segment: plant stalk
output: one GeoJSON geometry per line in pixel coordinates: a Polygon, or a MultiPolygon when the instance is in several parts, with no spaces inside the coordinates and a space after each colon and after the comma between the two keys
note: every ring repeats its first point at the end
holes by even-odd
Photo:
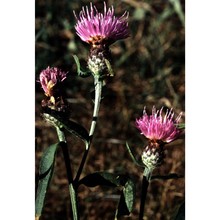
{"type": "Polygon", "coordinates": [[[147,195],[147,191],[149,184],[151,176],[151,172],[153,172],[148,169],[146,167],[143,174],[142,185],[141,198],[140,207],[139,216],[139,220],[143,220],[144,212],[145,203],[147,195]]]}
{"type": "Polygon", "coordinates": [[[97,122],[98,116],[101,100],[102,88],[103,84],[103,80],[102,80],[97,76],[98,77],[94,77],[95,93],[95,98],[94,105],[93,116],[90,128],[89,136],[90,138],[89,142],[86,147],[86,149],[82,158],[77,174],[75,180],[76,184],[79,181],[80,177],[81,174],[87,158],[88,153],[90,148],[94,133],[97,122]]]}
{"type": "Polygon", "coordinates": [[[56,131],[57,129],[57,134],[59,139],[63,154],[66,168],[68,181],[69,185],[69,190],[70,194],[71,204],[73,215],[73,220],[78,220],[79,218],[78,210],[77,205],[77,187],[75,186],[74,185],[72,172],[70,159],[67,145],[64,133],[65,132],[61,131],[57,126],[56,131]]]}
{"type": "Polygon", "coordinates": [[[94,77],[95,93],[94,109],[93,113],[93,117],[91,125],[89,134],[90,138],[90,142],[91,142],[95,129],[98,117],[99,107],[100,109],[101,97],[103,82],[103,80],[98,77],[94,77]]]}

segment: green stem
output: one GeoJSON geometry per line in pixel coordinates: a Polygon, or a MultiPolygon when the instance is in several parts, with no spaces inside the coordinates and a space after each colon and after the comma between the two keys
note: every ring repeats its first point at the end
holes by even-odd
{"type": "Polygon", "coordinates": [[[100,109],[101,95],[103,83],[103,79],[102,81],[99,77],[94,77],[95,93],[95,99],[93,115],[93,119],[91,125],[89,134],[90,138],[90,143],[91,141],[93,136],[97,121],[98,117],[99,107],[100,109]]]}
{"type": "Polygon", "coordinates": [[[67,145],[64,133],[65,132],[61,131],[58,127],[56,127],[57,133],[59,139],[63,154],[66,168],[68,181],[69,185],[69,189],[71,202],[71,205],[73,213],[73,220],[78,220],[79,218],[78,210],[77,205],[77,188],[78,187],[74,186],[72,172],[70,159],[67,145]]]}
{"type": "Polygon", "coordinates": [[[147,191],[149,184],[151,176],[152,171],[148,170],[150,169],[145,168],[143,175],[142,184],[141,200],[140,207],[139,216],[139,220],[143,220],[144,212],[145,203],[147,195],[147,191]]]}
{"type": "Polygon", "coordinates": [[[103,79],[102,81],[98,76],[96,77],[94,77],[95,93],[94,109],[93,113],[93,117],[90,128],[89,137],[90,135],[90,140],[86,147],[86,151],[85,151],[80,164],[75,180],[76,184],[77,183],[79,179],[86,161],[88,153],[90,148],[94,133],[97,122],[100,105],[101,101],[101,96],[103,83],[103,79]]]}

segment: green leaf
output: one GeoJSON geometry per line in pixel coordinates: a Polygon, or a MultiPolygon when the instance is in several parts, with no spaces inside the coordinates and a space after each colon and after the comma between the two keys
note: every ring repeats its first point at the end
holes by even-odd
{"type": "Polygon", "coordinates": [[[83,184],[89,187],[101,186],[118,187],[123,187],[123,188],[116,213],[117,218],[118,217],[124,215],[129,215],[132,210],[134,204],[135,196],[135,185],[133,181],[130,177],[126,175],[122,175],[114,174],[106,172],[102,171],[104,172],[98,172],[91,174],[88,175],[79,181],[79,185],[83,184]]]}
{"type": "Polygon", "coordinates": [[[110,63],[109,60],[105,59],[105,61],[108,71],[108,75],[112,77],[113,76],[115,75],[112,68],[110,63]]]}
{"type": "Polygon", "coordinates": [[[185,220],[185,202],[183,202],[180,206],[174,219],[175,220],[185,220]]]}
{"type": "Polygon", "coordinates": [[[134,204],[135,196],[135,184],[133,180],[129,179],[128,180],[125,185],[123,192],[125,198],[125,202],[129,212],[131,212],[134,204]]]}
{"type": "Polygon", "coordinates": [[[118,175],[106,172],[97,172],[90,174],[86,176],[82,179],[79,181],[79,185],[82,184],[83,184],[89,187],[94,187],[99,185],[100,186],[111,186],[115,187],[120,185],[120,183],[118,177],[117,179],[118,175]]]}
{"type": "Polygon", "coordinates": [[[61,120],[61,122],[66,130],[72,134],[73,134],[81,139],[86,142],[89,142],[89,135],[87,131],[84,127],[77,123],[73,121],[69,120],[61,120]]]}
{"type": "Polygon", "coordinates": [[[41,215],[45,200],[46,193],[50,183],[50,181],[52,177],[54,166],[56,152],[59,145],[59,143],[56,143],[47,148],[44,152],[40,162],[39,171],[39,179],[37,192],[36,197],[35,212],[36,216],[40,216],[41,215]]]}
{"type": "Polygon", "coordinates": [[[179,124],[177,125],[178,129],[185,129],[185,123],[181,123],[183,124],[179,124]]]}
{"type": "Polygon", "coordinates": [[[126,141],[126,146],[129,153],[133,161],[136,165],[141,167],[145,167],[145,165],[141,162],[143,161],[137,161],[130,148],[127,142],[126,141]]]}
{"type": "Polygon", "coordinates": [[[182,8],[180,0],[169,0],[170,2],[173,6],[174,10],[177,14],[183,25],[184,27],[185,25],[185,16],[183,11],[182,8]]]}
{"type": "Polygon", "coordinates": [[[81,67],[78,57],[75,55],[73,55],[73,57],[75,61],[77,68],[77,74],[82,77],[85,78],[90,76],[91,74],[91,72],[89,71],[83,71],[82,72],[81,67]]]}
{"type": "Polygon", "coordinates": [[[134,182],[130,179],[128,179],[124,186],[120,199],[117,211],[116,212],[116,216],[119,217],[125,215],[129,215],[132,210],[134,204],[135,196],[135,186],[134,182]]]}
{"type": "Polygon", "coordinates": [[[64,128],[65,129],[72,134],[73,134],[84,141],[85,142],[89,143],[89,135],[86,129],[81,125],[73,121],[68,119],[68,118],[63,117],[56,111],[49,109],[45,109],[44,117],[48,120],[53,120],[53,125],[54,123],[56,127],[57,125],[60,129],[64,128]]]}

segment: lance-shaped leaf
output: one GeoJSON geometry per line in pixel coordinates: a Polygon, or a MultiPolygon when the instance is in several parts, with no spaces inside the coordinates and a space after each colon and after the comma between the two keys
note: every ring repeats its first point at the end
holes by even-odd
{"type": "Polygon", "coordinates": [[[81,125],[65,117],[62,117],[58,112],[47,108],[47,109],[44,110],[45,113],[43,114],[44,118],[55,126],[59,127],[61,129],[65,129],[72,134],[73,134],[79,138],[83,140],[83,141],[88,143],[89,141],[89,135],[86,129],[81,125]]]}
{"type": "Polygon", "coordinates": [[[174,219],[175,220],[185,220],[185,202],[183,202],[180,206],[174,219]]]}
{"type": "Polygon", "coordinates": [[[75,55],[73,55],[73,57],[75,61],[77,68],[77,74],[83,78],[85,78],[91,76],[91,72],[89,71],[83,71],[82,72],[81,67],[78,57],[75,55]]]}
{"type": "Polygon", "coordinates": [[[185,129],[185,123],[182,123],[177,125],[178,129],[185,129]]]}
{"type": "Polygon", "coordinates": [[[96,172],[91,174],[90,174],[86,176],[80,180],[78,185],[83,184],[89,187],[102,186],[114,186],[112,187],[118,186],[120,185],[120,181],[118,177],[119,177],[118,175],[106,172],[96,172]]]}
{"type": "Polygon", "coordinates": [[[114,76],[115,75],[112,68],[110,63],[109,60],[105,59],[105,61],[108,71],[108,75],[110,76],[114,76]]]}
{"type": "Polygon", "coordinates": [[[117,209],[116,214],[117,217],[123,215],[129,215],[132,210],[135,198],[135,185],[131,178],[129,176],[125,175],[119,175],[111,173],[105,172],[95,172],[97,173],[90,174],[85,177],[79,181],[79,185],[83,184],[89,187],[101,186],[118,187],[123,187],[123,188],[119,202],[119,205],[117,209]]]}
{"type": "Polygon", "coordinates": [[[50,183],[50,181],[52,177],[54,166],[56,152],[59,145],[59,143],[56,143],[47,148],[44,152],[40,162],[39,171],[39,179],[37,192],[36,197],[35,212],[36,216],[40,216],[41,215],[45,200],[46,193],[50,183]]]}
{"type": "Polygon", "coordinates": [[[129,215],[131,212],[134,204],[135,196],[135,186],[134,182],[130,179],[128,179],[125,184],[122,192],[121,195],[119,203],[118,208],[116,211],[116,217],[119,217],[125,215],[129,215]]]}
{"type": "Polygon", "coordinates": [[[131,157],[131,158],[135,164],[141,167],[145,167],[142,161],[137,161],[137,160],[133,154],[133,153],[130,148],[127,142],[126,141],[126,146],[129,153],[131,157]]]}

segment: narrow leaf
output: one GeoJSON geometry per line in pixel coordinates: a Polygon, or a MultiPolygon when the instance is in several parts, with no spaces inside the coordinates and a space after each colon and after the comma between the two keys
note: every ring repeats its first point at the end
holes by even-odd
{"type": "Polygon", "coordinates": [[[125,185],[125,187],[123,191],[124,196],[125,198],[125,202],[129,212],[131,212],[134,204],[135,196],[135,186],[134,182],[130,179],[129,178],[125,185]]]}
{"type": "Polygon", "coordinates": [[[110,173],[104,172],[95,172],[97,173],[93,173],[86,176],[79,181],[79,185],[82,184],[83,184],[89,187],[94,187],[99,185],[100,186],[111,186],[115,187],[119,185],[119,182],[117,178],[118,175],[110,173]]]}
{"type": "Polygon", "coordinates": [[[79,181],[79,185],[83,184],[89,187],[102,186],[119,187],[123,187],[123,188],[119,202],[118,208],[116,212],[116,216],[129,215],[132,210],[134,204],[135,196],[135,185],[133,181],[131,180],[129,176],[125,175],[119,175],[106,172],[95,172],[97,173],[90,174],[85,177],[79,181]]]}
{"type": "Polygon", "coordinates": [[[115,75],[112,68],[110,63],[109,60],[105,59],[105,61],[108,71],[108,75],[110,76],[114,76],[115,75]]]}
{"type": "Polygon", "coordinates": [[[52,145],[45,150],[41,159],[39,169],[39,179],[37,192],[36,197],[35,212],[36,216],[40,216],[41,215],[45,200],[46,193],[50,183],[50,181],[52,177],[55,159],[56,152],[59,145],[59,143],[55,143],[57,144],[52,145]]]}
{"type": "Polygon", "coordinates": [[[182,123],[177,125],[178,129],[185,129],[185,123],[182,123]]]}
{"type": "Polygon", "coordinates": [[[116,214],[117,218],[118,217],[125,215],[129,215],[133,208],[135,197],[135,186],[134,182],[130,179],[128,179],[124,186],[122,194],[120,198],[119,204],[118,207],[116,214]]]}
{"type": "Polygon", "coordinates": [[[180,206],[174,220],[185,220],[185,202],[183,202],[180,206]]]}
{"type": "Polygon", "coordinates": [[[83,78],[89,77],[91,74],[91,72],[89,71],[83,71],[82,72],[81,67],[78,57],[75,55],[73,55],[73,57],[75,61],[77,68],[77,74],[83,78]]]}
{"type": "Polygon", "coordinates": [[[64,128],[69,132],[74,135],[83,140],[83,141],[88,143],[89,141],[89,135],[86,129],[81,125],[73,121],[68,119],[68,118],[63,117],[56,111],[50,109],[46,109],[44,115],[45,118],[52,117],[53,123],[61,129],[64,128]]]}
{"type": "Polygon", "coordinates": [[[86,142],[89,142],[89,135],[86,129],[81,125],[75,122],[70,120],[65,120],[67,121],[62,120],[61,122],[66,130],[72,134],[73,134],[81,139],[86,142]]]}
{"type": "Polygon", "coordinates": [[[141,162],[143,161],[137,161],[130,148],[127,142],[126,141],[126,146],[129,153],[131,157],[131,158],[135,164],[141,167],[145,167],[143,163],[141,162]]]}

